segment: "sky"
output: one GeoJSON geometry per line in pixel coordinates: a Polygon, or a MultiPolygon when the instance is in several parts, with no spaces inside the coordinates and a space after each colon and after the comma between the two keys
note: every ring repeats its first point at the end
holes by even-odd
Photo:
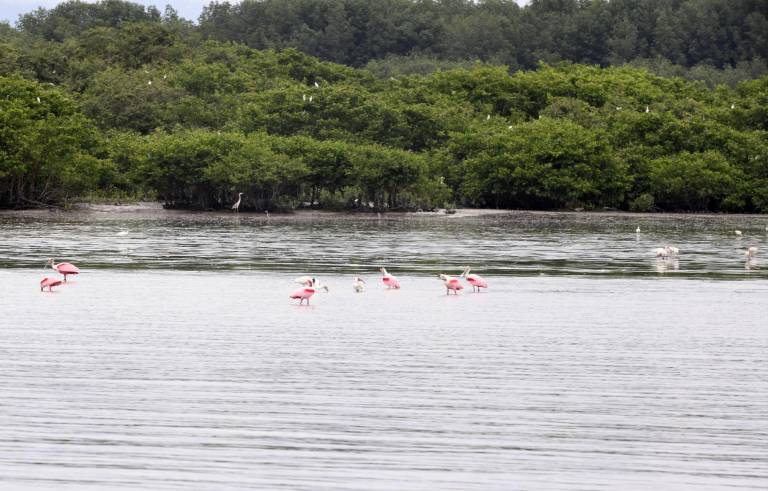
{"type": "MultiPolygon", "coordinates": [[[[19,14],[27,13],[33,11],[38,7],[51,8],[61,2],[61,0],[0,0],[0,21],[4,20],[9,22],[13,25],[18,18],[19,14]]],[[[203,7],[209,4],[211,0],[130,0],[131,2],[146,5],[156,5],[162,14],[166,5],[171,5],[176,9],[181,17],[190,20],[197,21],[203,7]]],[[[238,0],[230,0],[231,3],[238,3],[238,0]]],[[[95,4],[95,0],[85,0],[95,4]]]]}
{"type": "MultiPolygon", "coordinates": [[[[61,2],[61,0],[0,0],[0,21],[7,21],[13,25],[18,18],[19,14],[27,13],[32,11],[39,7],[51,8],[61,2]]],[[[146,5],[155,5],[163,13],[166,4],[174,7],[181,17],[196,22],[204,6],[208,5],[211,0],[129,0],[135,3],[146,5]]],[[[518,4],[525,4],[529,0],[516,0],[518,4]]],[[[231,3],[238,3],[238,0],[230,0],[231,3]]],[[[92,3],[97,0],[84,0],[92,3]]]]}

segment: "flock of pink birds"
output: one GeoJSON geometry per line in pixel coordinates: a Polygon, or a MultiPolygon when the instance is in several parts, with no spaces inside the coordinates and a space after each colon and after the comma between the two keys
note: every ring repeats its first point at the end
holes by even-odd
{"type": "MultiPolygon", "coordinates": [[[[437,275],[443,282],[448,296],[452,291],[455,296],[460,290],[465,289],[460,280],[462,277],[472,286],[473,290],[479,292],[481,288],[488,288],[488,284],[481,276],[474,274],[470,274],[471,267],[466,266],[460,276],[451,276],[443,274],[437,275]]],[[[289,295],[289,299],[300,300],[300,306],[305,300],[308,306],[310,299],[319,289],[329,290],[327,286],[321,286],[315,277],[303,276],[295,279],[295,281],[303,286],[289,295]]],[[[382,283],[389,289],[401,289],[400,281],[393,275],[388,272],[383,266],[379,268],[382,274],[382,283]]],[[[352,285],[354,291],[360,293],[364,291],[365,287],[365,282],[361,277],[356,277],[352,285]]]]}
{"type": "MultiPolygon", "coordinates": [[[[456,294],[464,288],[459,278],[463,278],[472,286],[473,290],[479,292],[481,288],[487,288],[488,284],[483,278],[475,274],[470,274],[470,267],[466,266],[460,276],[451,276],[443,274],[437,275],[444,283],[447,295],[452,292],[456,294]]],[[[63,280],[53,277],[44,277],[40,282],[40,290],[52,292],[54,287],[67,283],[67,276],[80,274],[80,269],[69,262],[55,263],[54,259],[49,259],[46,265],[51,267],[55,271],[63,275],[63,280]]],[[[303,276],[294,280],[303,286],[289,295],[289,299],[298,299],[302,305],[305,300],[308,306],[310,298],[319,290],[330,291],[326,285],[319,285],[317,279],[309,276],[303,276]]],[[[400,281],[383,267],[380,267],[383,284],[389,289],[401,289],[400,281]]],[[[364,291],[365,280],[357,276],[353,283],[353,290],[359,293],[364,291]]]]}

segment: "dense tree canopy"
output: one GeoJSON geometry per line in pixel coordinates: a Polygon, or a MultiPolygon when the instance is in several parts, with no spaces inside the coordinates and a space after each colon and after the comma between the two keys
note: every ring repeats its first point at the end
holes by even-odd
{"type": "Polygon", "coordinates": [[[16,28],[0,24],[0,207],[19,207],[100,196],[132,195],[156,197],[170,206],[221,209],[245,191],[244,209],[290,209],[301,206],[382,210],[459,205],[523,208],[565,208],[657,210],[768,211],[768,76],[759,77],[766,46],[764,2],[734,2],[727,12],[721,0],[659,1],[535,1],[524,9],[510,1],[300,0],[210,4],[197,27],[174,14],[114,0],[90,4],[71,2],[22,16],[16,28]],[[685,79],[698,72],[704,83],[685,79]]]}

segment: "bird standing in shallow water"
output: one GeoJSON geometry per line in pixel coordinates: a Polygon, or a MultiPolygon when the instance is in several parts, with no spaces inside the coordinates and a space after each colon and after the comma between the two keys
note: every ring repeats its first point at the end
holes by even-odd
{"type": "Polygon", "coordinates": [[[459,290],[463,290],[463,286],[457,278],[443,274],[439,274],[438,277],[443,280],[446,288],[446,293],[448,296],[452,290],[456,296],[459,290]]]}
{"type": "Polygon", "coordinates": [[[300,299],[300,306],[306,299],[307,305],[309,305],[309,301],[312,296],[316,293],[317,289],[321,288],[328,292],[329,290],[327,286],[317,287],[313,278],[309,283],[302,288],[296,290],[288,296],[291,299],[300,299]]]}
{"type": "Polygon", "coordinates": [[[360,293],[364,291],[365,286],[365,282],[362,278],[358,277],[356,277],[353,283],[353,290],[358,293],[360,293]]]}
{"type": "Polygon", "coordinates": [[[62,284],[62,281],[54,278],[46,277],[40,282],[40,291],[42,292],[47,287],[49,292],[52,292],[52,288],[55,286],[58,286],[62,284]]]}
{"type": "Polygon", "coordinates": [[[399,289],[400,285],[399,280],[394,276],[389,274],[383,266],[379,268],[383,275],[382,281],[386,285],[388,289],[399,289]]]}
{"type": "Polygon", "coordinates": [[[231,208],[235,213],[239,213],[239,207],[241,203],[242,197],[245,193],[240,192],[239,194],[238,192],[238,199],[237,201],[231,208]]]}
{"type": "Polygon", "coordinates": [[[55,270],[64,276],[64,282],[67,282],[67,275],[76,275],[80,273],[80,271],[77,267],[72,264],[67,262],[56,264],[53,258],[50,258],[46,264],[51,266],[51,268],[55,270]]]}
{"type": "Polygon", "coordinates": [[[745,252],[745,256],[748,261],[753,259],[756,255],[758,250],[758,248],[754,246],[750,246],[752,247],[747,248],[745,252]]]}
{"type": "Polygon", "coordinates": [[[476,292],[480,292],[480,288],[488,288],[488,284],[483,278],[478,275],[474,274],[470,274],[471,269],[470,266],[466,266],[461,276],[465,278],[471,284],[473,288],[473,293],[477,288],[476,292]]]}

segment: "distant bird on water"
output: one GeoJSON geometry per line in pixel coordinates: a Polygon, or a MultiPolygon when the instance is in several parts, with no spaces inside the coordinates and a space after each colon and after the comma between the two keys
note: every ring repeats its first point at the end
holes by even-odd
{"type": "Polygon", "coordinates": [[[46,266],[50,265],[52,269],[56,270],[58,272],[64,276],[64,282],[67,282],[67,275],[76,275],[80,273],[80,271],[77,267],[72,264],[67,262],[56,264],[53,258],[50,258],[46,264],[46,266]]]}
{"type": "Polygon", "coordinates": [[[328,292],[329,290],[327,286],[317,287],[314,280],[311,280],[308,284],[290,294],[289,297],[291,299],[300,299],[300,305],[306,300],[308,306],[311,297],[315,294],[317,290],[321,288],[328,292]]]}
{"type": "Polygon", "coordinates": [[[362,278],[358,277],[356,277],[353,283],[353,290],[358,293],[360,293],[364,291],[365,286],[365,282],[362,278]]]}
{"type": "Polygon", "coordinates": [[[239,213],[239,207],[241,203],[242,197],[245,193],[240,192],[239,194],[238,192],[238,200],[231,208],[235,213],[239,213]]]}
{"type": "Polygon", "coordinates": [[[461,276],[465,278],[472,286],[474,291],[480,292],[480,288],[488,288],[488,283],[483,278],[478,275],[474,274],[470,274],[471,269],[470,266],[466,266],[461,276]]]}
{"type": "Polygon", "coordinates": [[[739,237],[740,237],[744,234],[741,233],[743,232],[739,230],[735,230],[735,235],[739,237]]]}
{"type": "Polygon", "coordinates": [[[637,234],[641,233],[641,228],[638,226],[635,231],[637,234]]]}
{"type": "Polygon", "coordinates": [[[54,278],[46,277],[41,280],[40,285],[40,291],[42,292],[47,287],[49,292],[52,292],[53,287],[61,285],[62,281],[54,278]]]}
{"type": "Polygon", "coordinates": [[[394,276],[388,273],[384,267],[380,267],[379,269],[383,274],[382,280],[384,284],[389,289],[400,289],[400,284],[398,279],[394,276]]]}
{"type": "Polygon", "coordinates": [[[758,251],[758,248],[754,246],[750,246],[752,247],[747,248],[745,252],[745,256],[747,260],[749,260],[753,259],[756,255],[758,251]]]}
{"type": "Polygon", "coordinates": [[[459,291],[463,289],[463,284],[462,286],[458,278],[450,276],[443,274],[439,274],[438,277],[443,280],[446,288],[446,295],[449,295],[452,290],[456,296],[459,291]]]}

